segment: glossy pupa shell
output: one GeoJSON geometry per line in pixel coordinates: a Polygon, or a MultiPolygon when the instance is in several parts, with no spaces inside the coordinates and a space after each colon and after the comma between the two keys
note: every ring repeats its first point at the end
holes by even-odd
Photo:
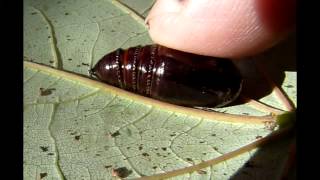
{"type": "Polygon", "coordinates": [[[238,70],[231,60],[227,59],[198,55],[184,52],[172,49],[159,45],[152,45],[132,47],[126,50],[118,49],[106,55],[98,61],[96,65],[90,70],[90,74],[97,77],[100,80],[108,84],[145,96],[178,105],[192,107],[222,107],[232,102],[237,98],[241,91],[242,83],[242,78],[238,70]]]}

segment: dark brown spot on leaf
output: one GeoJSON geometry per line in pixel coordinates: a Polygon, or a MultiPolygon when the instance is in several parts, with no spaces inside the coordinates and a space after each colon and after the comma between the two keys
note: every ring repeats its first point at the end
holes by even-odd
{"type": "Polygon", "coordinates": [[[54,155],[54,153],[48,153],[48,155],[54,155]]]}
{"type": "Polygon", "coordinates": [[[72,59],[70,58],[67,59],[70,61],[72,61],[72,59]]]}
{"type": "Polygon", "coordinates": [[[165,147],[160,148],[164,151],[166,151],[168,149],[165,147]]]}
{"type": "Polygon", "coordinates": [[[50,147],[46,146],[40,146],[40,149],[44,152],[48,151],[48,148],[50,147]]]}
{"type": "Polygon", "coordinates": [[[47,96],[53,93],[51,92],[57,89],[54,88],[44,89],[45,88],[40,88],[40,95],[43,96],[47,96]]]}
{"type": "Polygon", "coordinates": [[[82,63],[82,65],[87,66],[91,66],[87,63],[82,63]]]}
{"type": "Polygon", "coordinates": [[[156,166],[151,167],[154,169],[155,169],[158,167],[156,166]]]}
{"type": "Polygon", "coordinates": [[[32,12],[31,15],[33,15],[37,14],[37,12],[32,12]]]}
{"type": "Polygon", "coordinates": [[[285,87],[289,88],[293,88],[295,86],[291,85],[286,85],[285,87]]]}
{"type": "Polygon", "coordinates": [[[187,161],[192,162],[193,161],[192,158],[186,158],[187,161]]]}
{"type": "Polygon", "coordinates": [[[54,63],[54,61],[49,61],[49,63],[54,63]]]}
{"type": "Polygon", "coordinates": [[[80,137],[82,136],[78,135],[74,137],[75,139],[76,140],[80,140],[80,137]]]}
{"type": "Polygon", "coordinates": [[[120,133],[121,132],[117,131],[113,133],[112,132],[111,137],[115,137],[120,135],[120,133]]]}
{"type": "Polygon", "coordinates": [[[41,179],[47,176],[47,173],[40,173],[40,179],[41,179]]]}
{"type": "Polygon", "coordinates": [[[123,178],[125,178],[129,176],[132,172],[132,170],[129,170],[125,167],[119,167],[121,168],[113,169],[112,172],[112,176],[123,178]]]}
{"type": "Polygon", "coordinates": [[[142,153],[143,156],[151,156],[147,153],[142,153]]]}
{"type": "Polygon", "coordinates": [[[256,136],[256,139],[259,139],[263,137],[259,135],[260,136],[256,136]]]}
{"type": "Polygon", "coordinates": [[[107,169],[111,167],[113,166],[111,165],[107,165],[103,167],[105,167],[107,169]]]}
{"type": "Polygon", "coordinates": [[[70,14],[66,12],[65,15],[69,15],[70,14]]]}

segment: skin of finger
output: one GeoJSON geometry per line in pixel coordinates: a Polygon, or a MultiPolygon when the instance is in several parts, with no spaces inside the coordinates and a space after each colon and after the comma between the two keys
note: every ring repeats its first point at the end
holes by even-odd
{"type": "Polygon", "coordinates": [[[209,0],[197,0],[181,1],[184,3],[171,3],[171,8],[167,8],[168,4],[167,0],[160,0],[156,2],[147,19],[149,26],[149,33],[152,39],[157,43],[173,48],[198,54],[222,57],[241,57],[258,53],[272,46],[286,35],[286,33],[275,32],[266,26],[263,19],[258,11],[262,11],[258,7],[257,0],[217,0],[213,1],[209,0]]]}

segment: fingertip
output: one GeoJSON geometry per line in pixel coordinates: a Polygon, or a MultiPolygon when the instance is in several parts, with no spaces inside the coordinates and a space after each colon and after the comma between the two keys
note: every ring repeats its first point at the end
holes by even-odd
{"type": "MultiPolygon", "coordinates": [[[[150,13],[146,19],[146,23],[149,28],[149,35],[154,42],[171,48],[198,54],[221,57],[241,57],[253,55],[261,52],[271,47],[285,37],[291,29],[293,23],[292,16],[295,12],[294,8],[296,3],[291,4],[285,12],[282,8],[277,8],[275,15],[272,15],[272,6],[278,6],[285,7],[285,5],[277,5],[277,0],[264,0],[260,1],[252,0],[245,1],[239,0],[226,0],[204,1],[191,0],[185,1],[166,0],[162,0],[156,2],[150,13]],[[282,15],[280,11],[289,13],[286,15],[282,15]],[[283,17],[277,19],[277,16],[283,16],[283,17]],[[267,3],[266,7],[262,8],[267,3]]],[[[289,3],[290,0],[284,0],[285,2],[289,3]]]]}

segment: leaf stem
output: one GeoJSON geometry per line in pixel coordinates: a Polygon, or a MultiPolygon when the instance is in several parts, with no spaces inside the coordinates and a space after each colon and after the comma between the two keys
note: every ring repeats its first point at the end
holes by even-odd
{"type": "Polygon", "coordinates": [[[293,103],[283,90],[282,88],[277,86],[271,79],[266,72],[263,67],[262,62],[257,62],[256,64],[257,68],[259,71],[271,86],[272,88],[273,86],[273,91],[282,104],[283,104],[287,111],[291,111],[295,110],[295,105],[293,103]]]}
{"type": "Polygon", "coordinates": [[[59,77],[63,77],[89,86],[101,89],[103,91],[136,101],[170,111],[172,111],[189,115],[203,118],[207,120],[213,120],[229,122],[234,123],[243,123],[258,124],[263,125],[267,123],[270,124],[276,124],[276,116],[272,115],[262,116],[255,116],[239,115],[229,114],[218,112],[210,112],[188,107],[179,106],[164,102],[153,99],[129,92],[125,90],[109,85],[105,83],[90,79],[87,77],[82,76],[69,72],[63,71],[46,66],[35,63],[25,61],[23,66],[37,70],[43,71],[59,77]]]}
{"type": "Polygon", "coordinates": [[[285,111],[278,109],[268,105],[255,100],[244,96],[242,95],[241,94],[240,98],[249,105],[257,109],[258,110],[265,112],[274,113],[272,114],[278,115],[284,113],[285,111]]]}
{"type": "Polygon", "coordinates": [[[125,4],[118,0],[112,0],[111,2],[116,6],[122,10],[123,11],[127,13],[134,19],[145,27],[144,17],[142,16],[134,10],[133,9],[129,7],[125,4]]]}
{"type": "Polygon", "coordinates": [[[241,154],[262,146],[279,139],[279,138],[283,137],[289,133],[293,129],[290,127],[282,129],[276,131],[265,137],[255,141],[238,149],[225,154],[216,158],[206,161],[203,162],[196,165],[184,168],[171,171],[150,176],[145,176],[140,178],[136,178],[136,180],[157,180],[169,178],[184,174],[189,173],[206,168],[207,167],[217,164],[221,162],[237,156],[241,154]]]}

